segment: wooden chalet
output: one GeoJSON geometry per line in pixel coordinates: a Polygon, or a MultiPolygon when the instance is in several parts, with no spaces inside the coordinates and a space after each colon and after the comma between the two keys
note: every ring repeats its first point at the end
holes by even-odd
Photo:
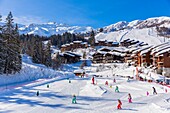
{"type": "Polygon", "coordinates": [[[113,41],[107,41],[106,44],[106,46],[111,47],[112,47],[112,45],[113,41]]]}
{"type": "Polygon", "coordinates": [[[134,40],[126,39],[127,40],[122,40],[124,41],[120,42],[120,45],[125,47],[129,47],[134,45],[135,46],[144,46],[149,44],[142,42],[134,40]]]}
{"type": "Polygon", "coordinates": [[[61,49],[61,52],[70,51],[71,51],[78,48],[84,48],[88,47],[88,43],[86,42],[78,41],[74,41],[69,44],[66,44],[62,45],[60,49],[61,49]]]}
{"type": "Polygon", "coordinates": [[[151,45],[150,47],[146,48],[142,51],[140,53],[140,59],[141,57],[140,61],[141,61],[139,65],[142,66],[146,67],[152,65],[153,61],[150,54],[151,52],[151,48],[152,50],[151,45]]]}
{"type": "Polygon", "coordinates": [[[93,57],[93,61],[91,62],[96,63],[105,63],[105,56],[103,56],[107,53],[105,52],[98,51],[92,55],[93,57]]]}
{"type": "Polygon", "coordinates": [[[98,40],[98,45],[96,46],[107,46],[106,43],[106,41],[104,40],[98,40]]]}
{"type": "Polygon", "coordinates": [[[60,51],[61,49],[61,53],[62,52],[66,51],[66,45],[62,45],[60,51]]]}
{"type": "Polygon", "coordinates": [[[75,46],[75,48],[81,48],[81,45],[82,41],[73,41],[73,43],[75,46]]]}
{"type": "Polygon", "coordinates": [[[153,65],[155,68],[157,73],[161,74],[165,76],[170,77],[170,42],[162,44],[161,44],[157,46],[154,47],[151,53],[151,54],[153,57],[153,65]]]}
{"type": "Polygon", "coordinates": [[[83,77],[85,75],[85,71],[82,69],[77,69],[79,70],[74,70],[74,72],[73,73],[77,76],[83,77]]]}
{"type": "Polygon", "coordinates": [[[125,48],[115,47],[104,47],[100,49],[95,53],[93,55],[93,63],[107,63],[120,62],[124,62],[124,57],[126,53],[124,53],[128,51],[125,51],[125,48]]]}
{"type": "Polygon", "coordinates": [[[76,54],[72,52],[66,51],[68,52],[65,52],[61,54],[60,55],[60,56],[63,60],[64,63],[74,63],[80,61],[81,55],[76,54]]]}

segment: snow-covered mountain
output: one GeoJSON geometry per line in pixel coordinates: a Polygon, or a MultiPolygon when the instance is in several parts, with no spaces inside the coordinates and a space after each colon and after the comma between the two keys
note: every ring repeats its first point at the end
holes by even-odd
{"type": "Polygon", "coordinates": [[[119,42],[125,39],[132,39],[147,43],[150,45],[156,45],[166,41],[170,40],[166,35],[170,36],[170,30],[166,30],[167,34],[162,30],[170,29],[170,17],[154,17],[156,18],[151,18],[144,20],[137,20],[130,22],[123,21],[121,22],[104,27],[103,28],[103,32],[98,33],[95,37],[97,41],[98,40],[102,40],[115,41],[119,42]],[[163,34],[161,36],[157,29],[160,28],[160,30],[163,34]]]}
{"type": "Polygon", "coordinates": [[[60,24],[53,22],[48,22],[50,23],[40,24],[31,24],[27,26],[25,25],[21,25],[19,26],[19,30],[20,34],[33,34],[43,36],[48,36],[56,34],[61,34],[65,32],[76,33],[83,33],[90,32],[92,29],[92,27],[86,27],[74,26],[70,26],[66,24],[60,24]]]}
{"type": "Polygon", "coordinates": [[[161,27],[165,26],[166,27],[170,27],[170,17],[157,17],[153,18],[149,18],[145,20],[135,20],[131,22],[123,21],[118,22],[114,24],[108,25],[110,26],[103,27],[104,32],[109,32],[116,31],[124,29],[132,29],[137,28],[141,29],[145,28],[156,27],[156,26],[161,27]]]}

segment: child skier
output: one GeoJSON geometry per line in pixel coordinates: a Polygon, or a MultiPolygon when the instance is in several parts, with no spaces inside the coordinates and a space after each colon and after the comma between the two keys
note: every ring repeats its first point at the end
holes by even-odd
{"type": "Polygon", "coordinates": [[[146,92],[147,96],[149,96],[149,92],[148,91],[146,92]]]}
{"type": "Polygon", "coordinates": [[[153,90],[153,94],[157,94],[156,89],[153,87],[152,86],[153,90]]]}
{"type": "Polygon", "coordinates": [[[76,95],[73,95],[72,102],[74,104],[78,103],[76,101],[76,95]]]}
{"type": "Polygon", "coordinates": [[[115,92],[119,92],[119,90],[118,86],[116,86],[115,91],[115,92]]]}
{"type": "Polygon", "coordinates": [[[118,101],[117,109],[123,109],[121,107],[122,103],[119,98],[118,101]]]}
{"type": "Polygon", "coordinates": [[[114,78],[113,82],[116,83],[116,79],[114,78]]]}
{"type": "Polygon", "coordinates": [[[128,95],[128,99],[129,103],[132,103],[132,98],[130,92],[128,95]]]}
{"type": "Polygon", "coordinates": [[[107,82],[106,80],[105,85],[108,85],[108,81],[107,82]]]}
{"type": "Polygon", "coordinates": [[[92,84],[94,84],[94,75],[92,78],[92,84]]]}

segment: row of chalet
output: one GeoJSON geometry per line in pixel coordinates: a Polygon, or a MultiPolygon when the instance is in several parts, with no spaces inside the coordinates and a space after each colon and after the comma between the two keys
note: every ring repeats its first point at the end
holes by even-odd
{"type": "Polygon", "coordinates": [[[88,43],[86,42],[78,41],[74,41],[69,44],[65,44],[61,46],[61,52],[67,51],[71,51],[78,48],[87,48],[88,47],[88,43]]]}
{"type": "Polygon", "coordinates": [[[104,47],[100,49],[92,55],[93,57],[93,63],[107,63],[120,62],[124,62],[125,52],[126,54],[127,50],[125,47],[104,47]]]}
{"type": "Polygon", "coordinates": [[[149,44],[136,40],[130,39],[126,39],[120,42],[120,46],[128,47],[131,46],[144,46],[149,44]]]}
{"type": "Polygon", "coordinates": [[[98,40],[95,44],[95,46],[103,46],[114,47],[118,47],[119,45],[119,43],[115,41],[111,41],[103,40],[98,40]]]}
{"type": "MultiPolygon", "coordinates": [[[[144,46],[137,46],[121,47],[104,47],[100,49],[93,54],[93,63],[106,63],[121,62],[125,62],[135,66],[143,67],[151,67],[159,74],[166,75],[164,76],[170,77],[170,42],[168,42],[155,46],[150,46],[146,44],[142,45],[144,46]]],[[[139,45],[139,43],[137,44],[139,45]]]]}
{"type": "Polygon", "coordinates": [[[141,42],[137,40],[130,39],[126,39],[120,42],[120,43],[116,41],[112,41],[102,40],[98,40],[95,45],[97,46],[101,46],[114,47],[125,46],[123,47],[136,46],[144,46],[149,44],[142,42],[141,42]]]}
{"type": "Polygon", "coordinates": [[[144,46],[141,48],[137,48],[133,50],[131,50],[131,54],[127,54],[125,57],[125,62],[129,62],[133,64],[135,66],[142,66],[146,67],[150,66],[151,67],[159,74],[161,74],[165,76],[170,77],[170,42],[168,42],[155,46],[144,46]]]}

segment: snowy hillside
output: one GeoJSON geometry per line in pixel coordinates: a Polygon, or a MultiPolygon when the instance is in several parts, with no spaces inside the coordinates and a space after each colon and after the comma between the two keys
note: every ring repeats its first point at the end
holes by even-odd
{"type": "Polygon", "coordinates": [[[85,33],[90,31],[93,29],[90,27],[85,27],[75,26],[71,26],[64,24],[58,24],[54,22],[50,22],[46,24],[31,24],[27,26],[21,25],[23,26],[19,26],[19,30],[20,34],[33,34],[43,36],[48,36],[56,34],[61,34],[65,32],[76,33],[85,33]]]}
{"type": "Polygon", "coordinates": [[[115,41],[119,42],[126,39],[132,39],[147,43],[150,45],[156,45],[162,43],[162,42],[170,40],[170,39],[167,38],[162,36],[159,36],[157,30],[156,31],[156,26],[159,27],[165,27],[170,28],[170,17],[159,17],[157,18],[150,18],[146,20],[137,20],[130,22],[120,22],[103,28],[104,30],[104,32],[97,34],[95,38],[97,39],[95,40],[102,40],[115,41]]]}

